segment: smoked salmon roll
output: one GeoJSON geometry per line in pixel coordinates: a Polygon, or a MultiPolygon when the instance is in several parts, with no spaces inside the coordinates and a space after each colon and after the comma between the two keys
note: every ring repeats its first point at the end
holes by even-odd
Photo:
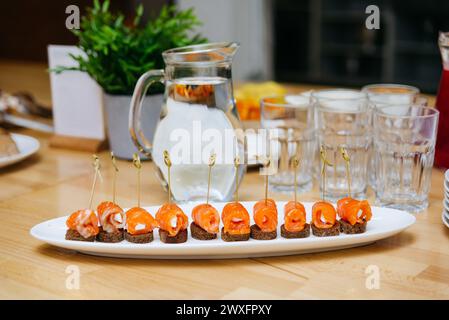
{"type": "Polygon", "coordinates": [[[194,221],[190,224],[190,228],[191,232],[193,238],[200,240],[209,240],[216,239],[219,231],[220,217],[219,213],[212,205],[208,204],[201,204],[194,207],[192,211],[192,219],[194,221]]]}
{"type": "Polygon", "coordinates": [[[275,201],[271,199],[265,199],[257,202],[254,206],[253,210],[254,214],[253,216],[255,224],[251,226],[251,237],[257,240],[271,240],[276,238],[277,234],[278,216],[277,207],[275,201]]]}
{"type": "Polygon", "coordinates": [[[158,223],[148,211],[139,207],[135,207],[128,210],[125,215],[126,217],[126,231],[124,235],[125,239],[130,242],[135,243],[148,243],[154,240],[153,234],[153,230],[158,227],[158,223]]]}
{"type": "Polygon", "coordinates": [[[337,212],[340,219],[340,231],[349,234],[355,234],[364,233],[366,229],[367,222],[371,220],[372,216],[371,208],[367,200],[363,200],[361,201],[347,197],[347,198],[340,199],[337,203],[337,212]]]}
{"type": "Polygon", "coordinates": [[[228,242],[235,241],[245,241],[249,240],[250,234],[250,217],[248,212],[242,204],[238,202],[232,202],[225,205],[222,212],[221,218],[223,225],[221,232],[221,236],[223,240],[228,242]]]}
{"type": "Polygon", "coordinates": [[[312,208],[312,231],[315,236],[323,237],[328,236],[334,236],[339,235],[340,231],[340,227],[339,223],[336,218],[337,214],[335,209],[333,205],[327,202],[323,201],[319,201],[314,204],[312,208]]]}
{"type": "Polygon", "coordinates": [[[104,242],[113,242],[113,243],[122,241],[124,239],[123,230],[125,222],[124,219],[124,212],[122,208],[116,204],[110,201],[106,201],[99,204],[97,208],[97,212],[100,224],[100,230],[97,236],[97,241],[104,242]]]}
{"type": "Polygon", "coordinates": [[[156,219],[159,226],[159,235],[162,242],[167,243],[182,243],[187,241],[187,237],[188,217],[184,213],[180,207],[173,203],[168,203],[161,206],[156,214],[156,219]]]}
{"type": "Polygon", "coordinates": [[[99,222],[97,217],[94,211],[87,209],[79,210],[75,212],[70,215],[66,222],[66,226],[68,227],[65,237],[66,240],[73,240],[94,242],[95,238],[99,232],[99,222]]]}
{"type": "Polygon", "coordinates": [[[293,201],[289,201],[284,207],[284,223],[281,227],[281,236],[285,238],[305,238],[310,236],[310,225],[306,221],[306,212],[304,206],[299,202],[293,201]]]}

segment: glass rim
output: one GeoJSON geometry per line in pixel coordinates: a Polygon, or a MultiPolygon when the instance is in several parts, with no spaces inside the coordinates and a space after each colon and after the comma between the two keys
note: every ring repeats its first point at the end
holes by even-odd
{"type": "Polygon", "coordinates": [[[439,116],[439,112],[436,108],[430,107],[426,107],[421,105],[411,104],[400,104],[396,105],[391,105],[380,108],[375,108],[374,111],[374,115],[376,116],[388,118],[401,119],[419,119],[434,118],[439,116]],[[403,107],[416,109],[421,110],[431,111],[430,112],[429,114],[417,115],[401,115],[389,114],[382,112],[385,110],[391,108],[401,108],[403,107]]]}
{"type": "Polygon", "coordinates": [[[325,100],[330,101],[328,100],[345,101],[369,100],[368,99],[368,97],[367,93],[360,90],[353,89],[337,88],[331,89],[333,88],[329,89],[312,90],[311,94],[311,98],[312,97],[318,100],[325,100]],[[355,97],[321,97],[318,95],[325,92],[347,92],[354,93],[359,96],[355,97]]]}
{"type": "Polygon", "coordinates": [[[284,94],[277,94],[261,97],[260,102],[261,107],[266,106],[282,108],[302,109],[306,109],[310,107],[311,103],[310,98],[309,98],[305,96],[301,96],[301,94],[288,93],[284,94]],[[291,103],[286,101],[285,98],[289,96],[299,96],[304,99],[308,101],[307,102],[301,103],[291,103]],[[274,99],[277,98],[282,98],[287,102],[283,103],[271,102],[267,102],[264,100],[269,99],[274,99]]]}
{"type": "Polygon", "coordinates": [[[214,64],[231,61],[236,51],[241,45],[237,42],[215,42],[211,43],[197,44],[174,48],[166,50],[162,54],[164,60],[166,64],[214,64]],[[212,54],[212,52],[216,54],[212,60],[197,60],[189,61],[185,59],[187,55],[196,54],[212,54]]]}
{"type": "Polygon", "coordinates": [[[369,98],[371,98],[369,93],[368,93],[370,89],[375,88],[395,87],[397,88],[410,90],[410,92],[409,93],[399,92],[382,92],[384,93],[371,92],[374,96],[381,95],[392,95],[390,96],[398,95],[411,94],[415,95],[420,93],[420,92],[419,88],[409,85],[402,84],[388,83],[380,83],[376,84],[370,84],[362,87],[362,92],[366,92],[367,93],[369,98]]]}

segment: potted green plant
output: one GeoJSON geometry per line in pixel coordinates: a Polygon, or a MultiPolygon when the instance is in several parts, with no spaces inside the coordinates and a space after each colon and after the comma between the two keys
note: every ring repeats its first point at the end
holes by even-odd
{"type": "MultiPolygon", "coordinates": [[[[134,18],[129,22],[125,22],[125,16],[121,13],[112,13],[109,8],[109,0],[102,1],[94,0],[93,8],[88,8],[86,15],[82,17],[79,30],[72,30],[79,40],[79,48],[83,51],[84,55],[71,55],[78,65],[74,67],[67,67],[61,66],[51,70],[58,73],[68,70],[76,70],[86,72],[104,89],[104,104],[107,123],[107,131],[110,145],[117,157],[131,159],[136,149],[132,142],[128,132],[128,121],[129,107],[134,88],[139,77],[149,69],[161,69],[165,66],[161,55],[166,49],[206,42],[199,34],[190,35],[196,26],[200,24],[192,9],[180,11],[174,6],[164,6],[158,16],[144,24],[140,22],[144,10],[142,5],[138,5],[134,18]]],[[[146,98],[142,117],[144,122],[143,127],[150,129],[157,124],[160,110],[147,108],[146,105],[162,105],[163,84],[158,87],[153,85],[147,94],[152,95],[146,98]]]]}

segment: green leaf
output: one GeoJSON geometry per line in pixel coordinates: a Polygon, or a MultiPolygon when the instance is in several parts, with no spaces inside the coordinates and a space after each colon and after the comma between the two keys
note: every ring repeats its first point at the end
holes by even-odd
{"type": "MultiPolygon", "coordinates": [[[[111,13],[110,8],[110,1],[93,0],[93,7],[87,9],[86,13],[81,20],[81,28],[72,32],[78,39],[78,46],[86,55],[71,55],[72,59],[79,65],[72,67],[58,66],[48,71],[58,73],[73,70],[77,70],[86,72],[97,81],[104,91],[113,94],[132,94],[137,80],[143,73],[151,69],[160,69],[165,67],[162,57],[162,52],[173,47],[202,43],[207,40],[192,31],[200,24],[192,9],[180,11],[174,6],[164,6],[157,17],[151,19],[143,25],[139,25],[145,8],[140,4],[136,10],[132,25],[128,26],[124,24],[125,19],[123,13],[111,13]]],[[[149,93],[161,92],[161,87],[152,86],[149,93]]]]}

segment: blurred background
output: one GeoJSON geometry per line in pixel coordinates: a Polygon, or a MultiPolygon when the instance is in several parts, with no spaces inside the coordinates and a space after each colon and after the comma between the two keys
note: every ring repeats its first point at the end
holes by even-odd
{"type": "MultiPolygon", "coordinates": [[[[359,87],[369,83],[388,82],[405,83],[419,87],[423,92],[436,93],[441,70],[441,64],[437,42],[438,31],[449,31],[449,2],[445,0],[376,1],[372,0],[245,0],[206,0],[129,0],[125,1],[113,1],[112,8],[132,17],[138,3],[145,3],[145,18],[157,14],[164,3],[176,3],[181,8],[194,7],[196,13],[203,24],[198,30],[211,41],[237,40],[242,44],[234,65],[234,79],[238,81],[271,79],[281,82],[296,82],[359,87]],[[364,9],[371,4],[379,5],[381,17],[380,30],[366,30],[364,21],[368,17],[364,9]]],[[[66,17],[65,8],[71,4],[79,5],[82,15],[85,7],[92,4],[91,0],[61,0],[57,1],[18,0],[0,2],[0,59],[41,62],[47,63],[47,44],[76,44],[76,38],[64,27],[66,17]]]]}

